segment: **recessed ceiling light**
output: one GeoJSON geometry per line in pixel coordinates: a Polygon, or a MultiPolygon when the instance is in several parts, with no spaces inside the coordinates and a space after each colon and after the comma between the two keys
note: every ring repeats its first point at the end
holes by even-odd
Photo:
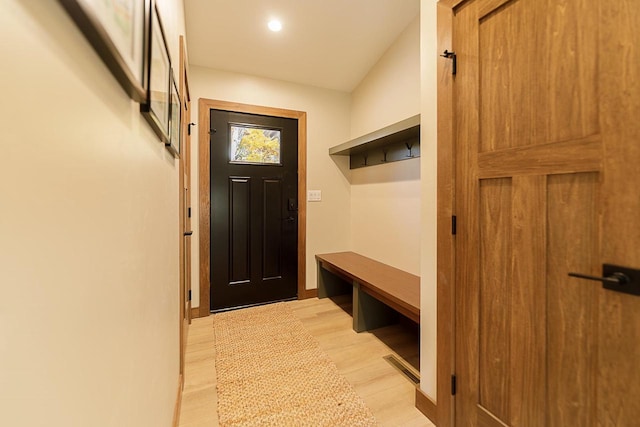
{"type": "Polygon", "coordinates": [[[273,19],[268,22],[268,27],[271,31],[275,32],[279,32],[282,28],[282,24],[279,20],[275,19],[273,19]]]}

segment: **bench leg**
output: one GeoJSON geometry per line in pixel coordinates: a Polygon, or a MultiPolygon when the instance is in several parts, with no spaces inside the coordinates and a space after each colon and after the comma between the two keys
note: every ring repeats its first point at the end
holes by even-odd
{"type": "Polygon", "coordinates": [[[398,313],[383,303],[374,298],[362,290],[359,283],[354,282],[353,287],[353,328],[356,332],[360,332],[375,329],[395,323],[398,318],[398,313]]]}
{"type": "Polygon", "coordinates": [[[319,261],[317,267],[318,291],[318,298],[325,298],[340,295],[348,294],[350,290],[351,284],[343,280],[337,276],[323,268],[319,261]]]}

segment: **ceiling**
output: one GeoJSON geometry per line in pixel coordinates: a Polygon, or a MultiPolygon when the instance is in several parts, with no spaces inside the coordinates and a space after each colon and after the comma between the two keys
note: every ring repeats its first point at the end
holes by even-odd
{"type": "Polygon", "coordinates": [[[337,90],[351,92],[407,26],[419,13],[420,0],[185,0],[186,27],[190,64],[199,66],[254,75],[337,90]],[[281,19],[283,27],[280,32],[274,33],[267,28],[267,22],[273,18],[281,19]]]}

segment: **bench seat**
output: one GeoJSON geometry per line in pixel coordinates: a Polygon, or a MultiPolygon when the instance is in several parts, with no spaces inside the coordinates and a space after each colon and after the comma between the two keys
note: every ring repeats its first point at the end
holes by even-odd
{"type": "Polygon", "coordinates": [[[323,298],[345,293],[349,291],[349,286],[345,287],[344,282],[353,287],[352,291],[354,299],[353,303],[354,329],[359,332],[382,326],[391,322],[396,311],[416,323],[420,324],[420,277],[353,252],[341,252],[315,255],[318,263],[318,298],[323,298]]]}

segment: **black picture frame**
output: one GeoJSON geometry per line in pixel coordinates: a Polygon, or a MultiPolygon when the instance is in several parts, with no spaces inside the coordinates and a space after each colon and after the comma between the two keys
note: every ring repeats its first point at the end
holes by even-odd
{"type": "Polygon", "coordinates": [[[168,150],[177,158],[181,156],[181,131],[182,127],[181,118],[182,118],[181,97],[172,71],[170,78],[171,79],[170,94],[170,139],[169,143],[165,144],[168,150]]]}
{"type": "Polygon", "coordinates": [[[140,110],[162,143],[170,143],[170,111],[171,61],[168,49],[164,30],[157,5],[153,4],[149,19],[147,41],[147,73],[145,81],[147,82],[146,99],[140,106],[140,110]]]}
{"type": "Polygon", "coordinates": [[[151,6],[151,0],[135,0],[121,4],[117,11],[109,9],[115,5],[109,2],[93,2],[86,0],[58,0],[100,57],[124,90],[135,102],[144,102],[147,96],[146,77],[147,60],[148,56],[146,50],[149,18],[151,6]],[[116,24],[116,11],[118,20],[116,24]]]}

